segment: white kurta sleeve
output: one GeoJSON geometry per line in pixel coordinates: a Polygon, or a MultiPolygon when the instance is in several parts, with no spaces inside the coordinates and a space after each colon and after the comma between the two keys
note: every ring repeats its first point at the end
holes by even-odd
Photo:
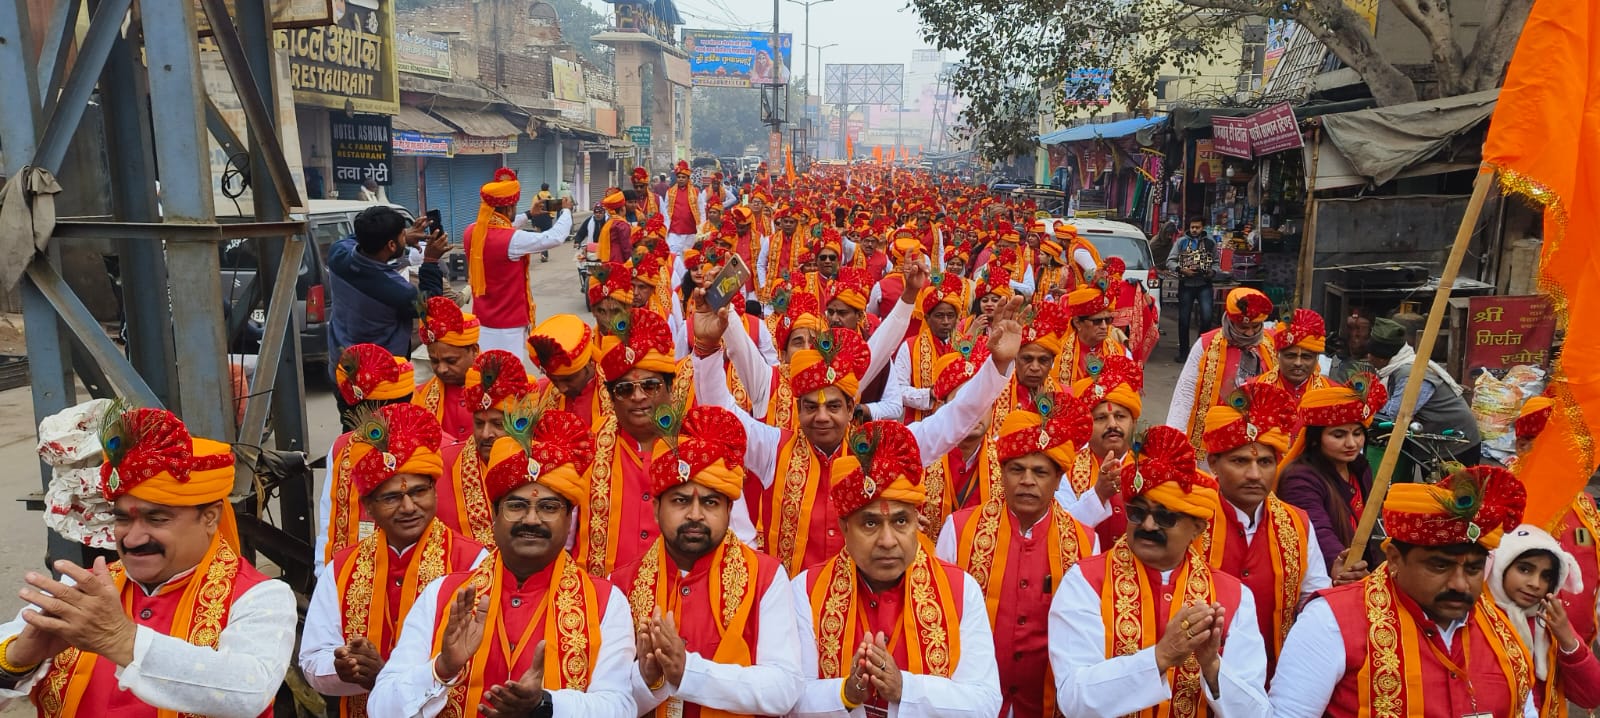
{"type": "Polygon", "coordinates": [[[1326,600],[1316,598],[1306,604],[1287,636],[1278,660],[1269,697],[1276,718],[1318,718],[1324,714],[1335,687],[1343,677],[1346,656],[1338,625],[1326,600]]]}
{"type": "MultiPolygon", "coordinates": [[[[755,474],[768,489],[773,485],[778,454],[783,438],[782,430],[758,421],[736,405],[724,382],[714,381],[695,381],[696,399],[703,404],[723,407],[738,417],[746,432],[745,468],[755,474]]],[[[697,376],[720,376],[723,369],[723,352],[719,350],[709,357],[690,356],[697,376]]]]}
{"type": "Polygon", "coordinates": [[[958,557],[959,541],[953,520],[953,515],[947,515],[944,520],[935,549],[935,556],[939,559],[948,563],[956,563],[958,557]]]}
{"type": "Polygon", "coordinates": [[[1102,501],[1092,486],[1081,495],[1075,495],[1070,486],[1064,479],[1055,496],[1057,502],[1078,521],[1091,528],[1096,527],[1113,513],[1109,503],[1102,501]]]}
{"type": "Polygon", "coordinates": [[[600,718],[634,718],[639,714],[630,685],[630,676],[635,670],[636,647],[629,605],[620,590],[613,585],[600,628],[601,645],[597,654],[587,690],[562,689],[550,691],[553,714],[559,716],[590,716],[600,718]]]}
{"type": "Polygon", "coordinates": [[[868,341],[871,358],[868,370],[860,379],[860,386],[865,387],[870,385],[880,371],[888,366],[897,347],[903,343],[910,322],[912,311],[912,304],[902,301],[897,301],[889,315],[883,319],[868,341]]]}
{"type": "Polygon", "coordinates": [[[690,349],[688,331],[685,320],[678,312],[674,311],[667,316],[667,323],[673,339],[674,349],[674,359],[681,359],[688,355],[690,349]]]}
{"type": "Polygon", "coordinates": [[[880,401],[868,404],[867,409],[874,420],[900,420],[904,415],[904,407],[902,403],[902,396],[909,383],[910,366],[909,345],[903,341],[894,354],[890,366],[890,372],[880,401]]]}
{"type": "Polygon", "coordinates": [[[335,671],[335,651],[346,645],[342,631],[343,615],[339,590],[329,571],[329,576],[317,582],[307,612],[300,642],[298,664],[308,683],[321,694],[331,696],[359,695],[368,692],[361,685],[344,682],[335,671]]]}
{"type": "Polygon", "coordinates": [[[1191,347],[1183,369],[1179,376],[1170,401],[1166,425],[1187,432],[1189,431],[1189,422],[1196,396],[1200,360],[1204,346],[1202,341],[1197,340],[1191,347]]]}
{"type": "Polygon", "coordinates": [[[1097,267],[1092,255],[1087,249],[1080,247],[1073,251],[1072,258],[1085,275],[1091,275],[1096,271],[1097,267]]]}
{"type": "Polygon", "coordinates": [[[1312,529],[1309,536],[1306,560],[1306,569],[1302,579],[1300,594],[1300,600],[1303,604],[1313,594],[1317,591],[1332,587],[1331,578],[1314,529],[1312,529]]]}
{"type": "Polygon", "coordinates": [[[755,416],[766,417],[771,410],[770,402],[772,393],[772,368],[777,364],[769,364],[748,334],[742,321],[729,322],[727,331],[724,335],[723,344],[727,356],[745,387],[751,403],[752,412],[755,416]]]}
{"type": "Polygon", "coordinates": [[[924,467],[938,460],[957,446],[992,407],[1010,379],[1010,372],[1001,375],[990,356],[983,364],[973,378],[960,388],[949,403],[942,407],[933,415],[908,425],[919,446],[924,467]]]}
{"type": "Polygon", "coordinates": [[[762,357],[769,366],[777,366],[780,362],[780,354],[775,344],[775,340],[766,322],[758,319],[757,324],[758,334],[756,343],[762,357]]]}
{"type": "Polygon", "coordinates": [[[864,711],[859,707],[853,712],[846,710],[842,698],[843,678],[818,678],[819,664],[812,608],[806,588],[808,571],[802,571],[791,580],[791,593],[794,607],[800,657],[800,673],[802,684],[800,698],[790,715],[799,718],[814,718],[864,715],[864,711]]]}
{"type": "Polygon", "coordinates": [[[571,211],[563,209],[555,220],[551,228],[542,232],[533,232],[519,229],[514,232],[507,248],[508,259],[514,261],[535,253],[548,250],[564,244],[571,230],[571,211]]]}
{"type": "Polygon", "coordinates": [[[1014,279],[1010,281],[1011,287],[1019,294],[1025,297],[1031,297],[1035,290],[1035,286],[1034,271],[1032,266],[1028,266],[1024,271],[1020,281],[1014,279]]]}
{"type": "Polygon", "coordinates": [[[141,625],[136,631],[132,662],[114,671],[120,687],[152,707],[224,718],[252,718],[268,708],[276,695],[292,657],[297,606],[291,589],[282,581],[267,580],[245,591],[232,605],[216,649],[193,645],[184,639],[166,635],[141,625]]]}
{"type": "Polygon", "coordinates": [[[317,512],[314,518],[316,525],[316,536],[313,548],[314,556],[319,556],[317,572],[319,580],[325,566],[333,559],[327,552],[330,536],[329,528],[332,514],[332,496],[331,485],[334,479],[336,468],[334,461],[334,447],[339,443],[336,437],[324,461],[326,468],[318,493],[317,512]]]}
{"type": "Polygon", "coordinates": [[[400,633],[388,660],[376,680],[368,701],[368,715],[412,718],[434,718],[445,705],[447,686],[433,678],[433,644],[436,627],[436,610],[443,577],[428,584],[413,604],[413,609],[407,614],[400,633]]]}
{"type": "Polygon", "coordinates": [[[971,575],[963,575],[963,612],[959,628],[961,649],[958,663],[950,678],[913,674],[902,670],[902,690],[897,714],[903,718],[938,718],[960,716],[971,718],[987,718],[997,715],[1002,704],[992,632],[985,608],[985,596],[971,575]]]}
{"type": "Polygon", "coordinates": [[[869,313],[876,313],[871,310],[880,305],[882,300],[882,295],[880,285],[875,283],[869,292],[867,304],[869,313]]]}
{"type": "Polygon", "coordinates": [[[688,655],[682,682],[677,688],[676,696],[687,703],[710,707],[737,714],[778,716],[788,714],[798,701],[801,688],[800,659],[796,647],[802,645],[796,630],[792,591],[785,573],[780,569],[759,602],[760,620],[755,656],[755,665],[747,667],[716,663],[695,653],[688,655]]]}
{"type": "Polygon", "coordinates": [[[766,237],[761,237],[760,240],[756,267],[754,268],[758,281],[758,286],[766,287],[771,281],[768,274],[769,250],[768,241],[766,237]]]}

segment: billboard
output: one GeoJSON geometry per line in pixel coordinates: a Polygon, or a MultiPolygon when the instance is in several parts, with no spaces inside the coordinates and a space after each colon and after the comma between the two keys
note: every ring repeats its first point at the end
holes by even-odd
{"type": "Polygon", "coordinates": [[[1064,92],[1064,107],[1096,106],[1105,106],[1110,104],[1112,92],[1113,68],[1080,68],[1072,71],[1068,76],[1063,86],[1064,92]]]}
{"type": "Polygon", "coordinates": [[[791,74],[792,36],[786,33],[777,34],[780,59],[775,64],[773,54],[773,33],[701,29],[685,29],[683,33],[683,46],[689,57],[689,66],[693,87],[722,87],[749,88],[767,84],[788,84],[791,74]]]}
{"type": "Polygon", "coordinates": [[[903,105],[904,79],[904,64],[831,64],[826,66],[824,74],[824,102],[837,105],[872,105],[899,106],[903,105]]]}
{"type": "Polygon", "coordinates": [[[396,69],[393,3],[374,0],[347,0],[334,9],[334,24],[321,27],[278,30],[274,34],[276,47],[286,52],[290,59],[289,78],[297,104],[364,113],[395,115],[399,107],[398,75],[396,69]]]}
{"type": "Polygon", "coordinates": [[[395,36],[395,49],[397,68],[401,72],[447,80],[452,78],[452,70],[449,40],[444,37],[424,32],[398,32],[395,36]]]}
{"type": "Polygon", "coordinates": [[[553,92],[556,99],[575,102],[586,102],[587,97],[582,66],[576,62],[553,56],[550,58],[553,83],[553,92]]]}

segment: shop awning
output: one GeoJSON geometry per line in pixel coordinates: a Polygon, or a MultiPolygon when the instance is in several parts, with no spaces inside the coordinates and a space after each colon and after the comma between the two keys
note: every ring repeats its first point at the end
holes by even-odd
{"type": "Polygon", "coordinates": [[[433,107],[430,112],[456,128],[466,135],[487,138],[495,138],[514,137],[522,134],[522,129],[508,121],[500,113],[490,110],[476,111],[457,108],[433,107]]]}
{"type": "Polygon", "coordinates": [[[1471,130],[1490,117],[1497,101],[1498,89],[1424,102],[1417,102],[1325,116],[1322,121],[1325,134],[1356,172],[1376,186],[1388,182],[1409,168],[1436,155],[1458,136],[1471,130]]]}
{"type": "Polygon", "coordinates": [[[392,127],[396,130],[418,132],[420,133],[450,135],[456,130],[416,107],[402,105],[399,112],[394,118],[392,127]]]}
{"type": "Polygon", "coordinates": [[[1055,145],[1068,142],[1125,137],[1145,128],[1157,125],[1165,121],[1166,117],[1152,117],[1150,118],[1136,118],[1107,123],[1087,124],[1056,131],[1039,137],[1039,142],[1044,145],[1055,145]]]}
{"type": "Polygon", "coordinates": [[[591,140],[610,139],[596,128],[582,124],[562,119],[547,117],[537,117],[537,121],[545,128],[552,128],[556,131],[591,140]]]}

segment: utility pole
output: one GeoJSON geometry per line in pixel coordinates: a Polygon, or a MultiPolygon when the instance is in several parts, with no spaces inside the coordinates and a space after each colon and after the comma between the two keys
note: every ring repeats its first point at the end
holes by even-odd
{"type": "Polygon", "coordinates": [[[832,0],[786,0],[805,7],[804,32],[803,44],[805,48],[805,71],[807,82],[805,94],[809,97],[809,90],[812,80],[810,56],[812,46],[809,40],[809,16],[810,8],[814,5],[834,1],[832,0]]]}

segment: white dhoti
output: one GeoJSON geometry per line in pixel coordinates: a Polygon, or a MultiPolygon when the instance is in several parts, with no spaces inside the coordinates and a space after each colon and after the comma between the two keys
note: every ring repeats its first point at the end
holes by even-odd
{"type": "Polygon", "coordinates": [[[666,238],[668,243],[669,249],[673,255],[681,255],[694,244],[697,235],[692,233],[688,234],[677,234],[669,233],[666,238]]]}
{"type": "Polygon", "coordinates": [[[527,340],[529,333],[529,326],[524,326],[512,328],[493,328],[485,326],[480,328],[479,343],[480,351],[503,350],[511,353],[519,358],[528,372],[532,374],[535,368],[528,354],[527,340]]]}

